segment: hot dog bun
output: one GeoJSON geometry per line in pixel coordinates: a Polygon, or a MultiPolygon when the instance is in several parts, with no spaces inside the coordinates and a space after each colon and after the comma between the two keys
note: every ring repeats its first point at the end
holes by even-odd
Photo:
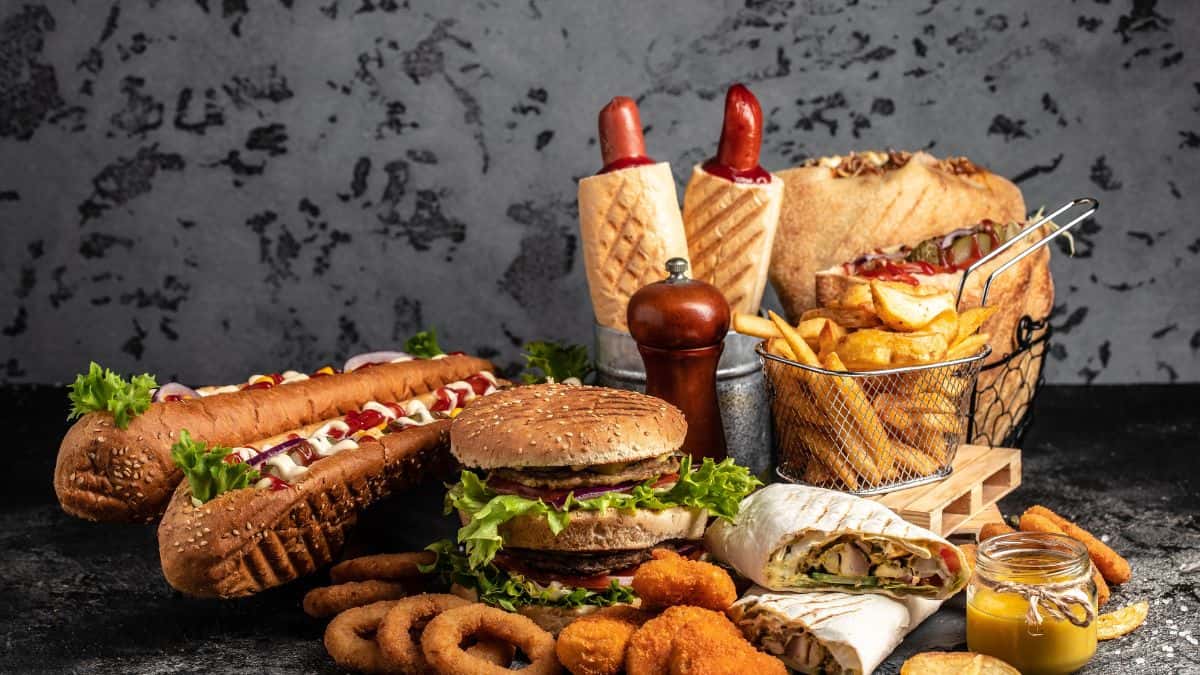
{"type": "Polygon", "coordinates": [[[785,185],[779,228],[770,267],[770,278],[788,318],[796,322],[802,312],[816,305],[815,276],[818,271],[850,259],[862,253],[903,242],[913,242],[953,230],[963,224],[989,219],[1006,223],[1025,219],[1025,203],[1018,188],[1007,180],[963,160],[939,160],[923,152],[911,153],[866,153],[894,159],[882,170],[839,176],[839,169],[831,165],[851,158],[826,158],[811,165],[778,172],[785,185]]]}
{"type": "Polygon", "coordinates": [[[723,293],[733,312],[754,314],[758,312],[765,286],[783,198],[784,184],[777,175],[767,185],[737,183],[712,175],[696,164],[685,192],[683,218],[692,266],[692,277],[716,286],[723,293]]]}
{"type": "Polygon", "coordinates": [[[615,330],[627,331],[626,313],[629,299],[642,286],[666,278],[665,262],[672,257],[688,258],[688,251],[672,173],[668,163],[656,163],[617,170],[584,178],[579,182],[578,195],[583,255],[596,322],[615,330]]]}
{"type": "Polygon", "coordinates": [[[372,400],[402,400],[492,367],[486,360],[460,355],[439,359],[377,365],[350,373],[325,376],[269,389],[254,389],[166,403],[154,403],[144,413],[132,419],[126,430],[117,428],[107,413],[88,413],[71,427],[60,446],[53,484],[64,511],[88,520],[122,522],[151,522],[161,514],[183,475],[171,460],[170,451],[181,429],[187,429],[194,438],[216,445],[243,445],[337,416],[372,400]]]}
{"type": "Polygon", "coordinates": [[[242,597],[297,579],[332,563],[340,552],[349,528],[365,508],[398,490],[411,486],[424,478],[443,477],[453,463],[448,451],[449,419],[361,441],[359,447],[316,462],[302,480],[286,490],[246,488],[228,492],[198,507],[193,505],[190,487],[186,481],[177,486],[158,529],[160,555],[164,576],[171,586],[193,597],[242,597]]]}

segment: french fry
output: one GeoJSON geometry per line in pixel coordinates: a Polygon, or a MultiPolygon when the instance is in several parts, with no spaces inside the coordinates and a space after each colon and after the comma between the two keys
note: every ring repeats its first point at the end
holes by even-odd
{"type": "Polygon", "coordinates": [[[773,311],[768,311],[769,316],[794,354],[793,360],[808,366],[820,368],[821,364],[816,354],[799,333],[784,319],[773,311]]]}
{"type": "Polygon", "coordinates": [[[732,319],[732,328],[735,332],[763,339],[782,337],[773,322],[757,315],[735,312],[732,319]]]}
{"type": "Polygon", "coordinates": [[[910,474],[910,477],[925,476],[932,475],[942,468],[941,464],[935,461],[925,453],[909,445],[893,440],[893,448],[895,452],[897,463],[910,474]]]}
{"type": "Polygon", "coordinates": [[[955,299],[951,293],[945,292],[929,295],[917,295],[909,291],[875,281],[870,283],[875,312],[885,325],[900,332],[911,332],[919,330],[931,323],[938,315],[948,310],[955,311],[955,299]]]}
{"type": "Polygon", "coordinates": [[[1043,506],[1036,505],[1028,509],[1025,513],[1040,515],[1055,523],[1068,536],[1084,544],[1087,548],[1093,562],[1108,582],[1119,584],[1127,582],[1131,577],[1131,568],[1128,562],[1109,547],[1087,531],[1043,506]]]}
{"type": "Polygon", "coordinates": [[[890,393],[882,393],[871,400],[877,414],[882,421],[894,430],[902,431],[911,427],[914,422],[907,409],[907,401],[899,395],[890,393]]]}
{"type": "Polygon", "coordinates": [[[802,478],[807,483],[818,486],[824,486],[829,484],[833,478],[824,464],[815,457],[810,457],[805,467],[802,478]]]}
{"type": "Polygon", "coordinates": [[[807,310],[801,314],[802,322],[813,319],[822,318],[832,320],[844,328],[851,329],[871,328],[881,326],[882,322],[874,311],[861,308],[849,308],[824,307],[807,310]]]}
{"type": "Polygon", "coordinates": [[[796,355],[786,341],[781,337],[776,337],[768,340],[767,347],[767,351],[787,359],[794,361],[796,360],[796,355]]]}
{"type": "MultiPolygon", "coordinates": [[[[1036,532],[1062,535],[1067,536],[1065,531],[1050,519],[1038,513],[1028,511],[1020,517],[1020,529],[1024,532],[1036,532]]],[[[1097,606],[1102,607],[1108,602],[1111,592],[1103,576],[1097,568],[1093,566],[1092,577],[1097,589],[1097,606]]]]}
{"type": "Polygon", "coordinates": [[[840,338],[836,334],[833,326],[838,326],[834,322],[826,320],[817,340],[818,348],[818,356],[823,360],[830,353],[836,350],[840,338]]]}
{"type": "MultiPolygon", "coordinates": [[[[878,471],[889,472],[893,463],[893,458],[880,451],[873,443],[886,441],[888,436],[867,395],[853,378],[845,377],[831,378],[833,391],[853,424],[842,424],[838,430],[839,440],[848,451],[860,449],[862,457],[873,459],[877,469],[871,472],[869,466],[859,466],[860,470],[867,469],[877,482],[881,475],[878,471]]],[[[824,363],[826,369],[837,371],[848,371],[837,352],[830,353],[824,363]]]]}
{"type": "Polygon", "coordinates": [[[973,335],[991,315],[997,311],[995,307],[980,307],[967,310],[958,315],[958,325],[957,336],[952,342],[952,346],[956,345],[967,337],[973,335]]]}
{"type": "Polygon", "coordinates": [[[840,481],[845,485],[847,490],[857,490],[859,486],[858,477],[854,469],[842,455],[834,442],[816,429],[800,424],[795,430],[799,439],[812,455],[817,459],[840,481]]]}
{"type": "Polygon", "coordinates": [[[922,331],[933,333],[940,335],[944,338],[948,346],[956,342],[958,334],[959,315],[953,309],[944,311],[936,316],[931,322],[922,329],[922,331]]]}
{"type": "Polygon", "coordinates": [[[950,434],[957,434],[961,431],[962,422],[957,415],[929,412],[913,413],[914,422],[919,425],[936,432],[950,434]]]}
{"type": "Polygon", "coordinates": [[[942,360],[947,352],[947,344],[943,336],[935,333],[898,333],[875,329],[863,329],[847,334],[837,345],[836,350],[845,363],[855,372],[933,363],[942,360]]]}
{"type": "Polygon", "coordinates": [[[980,352],[987,343],[990,337],[988,333],[980,333],[966,337],[946,352],[946,360],[952,360],[974,356],[980,352]]]}
{"type": "Polygon", "coordinates": [[[922,391],[910,400],[907,405],[914,409],[948,415],[957,415],[959,412],[959,407],[956,401],[940,393],[936,392],[922,391]]]}

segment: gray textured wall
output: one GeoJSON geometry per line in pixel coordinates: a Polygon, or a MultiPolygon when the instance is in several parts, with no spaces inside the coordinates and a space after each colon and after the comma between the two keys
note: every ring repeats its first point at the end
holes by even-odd
{"type": "Polygon", "coordinates": [[[522,340],[544,337],[588,340],[590,317],[576,234],[574,181],[598,168],[594,114],[614,94],[639,97],[651,153],[672,161],[679,179],[715,148],[724,88],[732,81],[750,82],[770,116],[763,164],[778,169],[814,154],[890,146],[969,156],[1019,181],[1032,207],[1092,193],[1103,203],[1099,218],[1080,238],[1077,259],[1056,255],[1058,341],[1049,370],[1052,381],[1196,381],[1200,375],[1200,229],[1197,216],[1200,167],[1200,3],[1143,1],[885,3],[835,0],[660,3],[423,3],[386,0],[120,0],[37,3],[3,0],[0,14],[0,378],[15,381],[66,380],[93,358],[125,371],[139,369],[202,383],[283,365],[312,367],[334,356],[393,345],[418,327],[436,323],[449,345],[512,361],[522,340]]]}

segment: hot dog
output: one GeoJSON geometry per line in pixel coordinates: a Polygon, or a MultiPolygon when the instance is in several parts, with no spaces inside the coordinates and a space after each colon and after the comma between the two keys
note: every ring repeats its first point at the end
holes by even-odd
{"type": "Polygon", "coordinates": [[[618,330],[627,330],[626,311],[629,299],[641,286],[663,279],[665,262],[672,257],[688,258],[687,245],[669,163],[655,163],[647,154],[636,103],[627,97],[616,97],[599,114],[599,136],[603,168],[596,175],[582,179],[578,188],[581,234],[588,284],[597,323],[618,330]]]}
{"type": "Polygon", "coordinates": [[[754,314],[759,310],[783,197],[783,181],[758,165],[764,127],[761,106],[749,89],[736,83],[727,92],[723,124],[716,156],[695,167],[684,195],[683,218],[691,257],[693,277],[711,283],[720,289],[735,312],[754,314]]]}
{"type": "Polygon", "coordinates": [[[485,369],[404,401],[370,401],[348,415],[256,447],[210,449],[185,439],[175,445],[174,454],[185,466],[186,479],[175,490],[158,529],[160,555],[164,575],[171,587],[196,597],[236,597],[249,595],[309,574],[331,563],[339,555],[346,533],[363,509],[394,492],[429,477],[445,477],[452,464],[447,448],[449,420],[471,401],[489,395],[505,384],[485,369]],[[235,482],[212,480],[232,473],[247,477],[235,482]]]}
{"type": "Polygon", "coordinates": [[[63,509],[73,515],[90,520],[120,522],[151,522],[161,514],[183,474],[171,460],[171,448],[185,428],[197,439],[224,446],[241,446],[342,415],[372,400],[402,400],[436,389],[439,385],[491,369],[489,362],[462,354],[437,358],[411,359],[317,377],[262,388],[250,386],[233,391],[180,398],[169,396],[153,402],[145,386],[150,377],[136,378],[126,386],[113,374],[92,372],[76,381],[76,410],[83,413],[61,441],[53,483],[63,509]]]}

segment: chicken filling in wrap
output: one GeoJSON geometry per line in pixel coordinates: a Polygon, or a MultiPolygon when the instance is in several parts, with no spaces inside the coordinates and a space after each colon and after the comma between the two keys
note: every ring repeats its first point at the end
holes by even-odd
{"type": "Polygon", "coordinates": [[[772,555],[768,568],[768,574],[774,583],[785,586],[842,586],[860,588],[902,589],[932,594],[948,583],[953,583],[957,575],[958,560],[953,550],[942,547],[935,556],[924,550],[919,552],[886,539],[843,535],[817,547],[808,548],[801,540],[782,547],[772,555]]]}
{"type": "Polygon", "coordinates": [[[736,619],[738,626],[751,642],[768,653],[781,657],[798,670],[811,673],[836,673],[844,671],[830,651],[803,627],[792,622],[783,616],[759,606],[752,606],[736,619]]]}

